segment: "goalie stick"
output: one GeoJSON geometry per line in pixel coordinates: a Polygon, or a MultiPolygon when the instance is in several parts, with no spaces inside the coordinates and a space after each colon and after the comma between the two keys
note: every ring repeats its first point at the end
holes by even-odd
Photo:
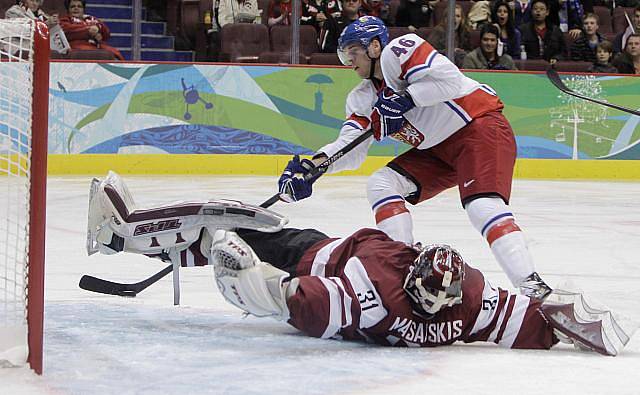
{"type": "MultiPolygon", "coordinates": [[[[130,284],[114,282],[87,275],[83,275],[78,286],[82,289],[93,292],[128,297],[134,297],[148,287],[166,276],[173,271],[173,265],[172,263],[150,277],[139,282],[130,284]]],[[[373,135],[373,130],[368,130],[355,139],[330,157],[325,160],[307,174],[305,178],[309,179],[319,173],[324,174],[327,170],[329,166],[373,135]]],[[[263,208],[267,208],[279,201],[280,194],[276,193],[271,197],[259,206],[263,208]]]]}
{"type": "Polygon", "coordinates": [[[173,266],[169,265],[157,273],[146,279],[136,283],[126,284],[128,283],[117,283],[87,275],[84,275],[79,282],[79,288],[86,290],[99,293],[115,295],[126,297],[135,297],[136,295],[168,274],[172,272],[173,266]]]}
{"type": "Polygon", "coordinates": [[[549,68],[546,72],[547,76],[552,84],[565,94],[598,104],[622,111],[633,115],[640,116],[640,111],[635,110],[601,100],[592,98],[581,94],[574,91],[567,87],[564,83],[555,69],[549,68]]]}

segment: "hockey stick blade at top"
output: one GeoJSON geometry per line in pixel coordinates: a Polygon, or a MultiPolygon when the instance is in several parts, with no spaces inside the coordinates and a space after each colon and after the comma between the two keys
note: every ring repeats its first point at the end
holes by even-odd
{"type": "Polygon", "coordinates": [[[549,68],[546,73],[551,83],[561,91],[566,94],[572,96],[588,101],[601,105],[605,106],[637,116],[640,116],[640,111],[635,110],[601,100],[592,98],[582,94],[576,92],[567,87],[564,83],[555,69],[549,68]]]}
{"type": "Polygon", "coordinates": [[[89,291],[98,293],[114,295],[126,297],[135,297],[136,295],[168,274],[172,272],[172,265],[169,265],[152,276],[140,282],[127,284],[128,283],[117,283],[87,275],[82,276],[79,283],[79,288],[89,291]]]}

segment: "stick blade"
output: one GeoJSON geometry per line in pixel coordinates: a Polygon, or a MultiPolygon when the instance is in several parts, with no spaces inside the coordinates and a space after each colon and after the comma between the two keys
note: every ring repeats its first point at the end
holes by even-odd
{"type": "Polygon", "coordinates": [[[127,297],[134,297],[137,295],[137,291],[129,287],[125,284],[116,283],[87,275],[83,275],[80,280],[79,285],[80,288],[88,291],[99,293],[127,297]]]}

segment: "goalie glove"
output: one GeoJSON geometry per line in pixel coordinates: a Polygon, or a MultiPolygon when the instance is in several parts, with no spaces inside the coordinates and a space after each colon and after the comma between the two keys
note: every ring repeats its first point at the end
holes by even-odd
{"type": "Polygon", "coordinates": [[[228,302],[248,313],[260,317],[271,317],[285,321],[289,319],[289,311],[286,302],[287,298],[296,288],[297,280],[285,281],[290,277],[288,273],[260,260],[251,247],[234,232],[219,230],[214,234],[210,254],[214,269],[216,283],[221,294],[228,302]]]}
{"type": "Polygon", "coordinates": [[[377,102],[375,104],[371,116],[371,121],[375,139],[379,141],[385,137],[399,131],[402,127],[405,121],[404,114],[416,106],[409,95],[400,95],[394,92],[390,88],[385,88],[379,93],[377,102]]]}
{"type": "Polygon", "coordinates": [[[311,196],[312,192],[312,185],[320,176],[322,172],[313,173],[315,166],[311,160],[305,159],[300,160],[299,155],[295,155],[291,161],[289,161],[278,182],[279,187],[280,199],[289,203],[304,199],[311,196]]]}

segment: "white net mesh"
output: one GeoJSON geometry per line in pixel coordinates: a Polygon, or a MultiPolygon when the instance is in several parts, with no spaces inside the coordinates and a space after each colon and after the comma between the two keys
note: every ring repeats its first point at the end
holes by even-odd
{"type": "Polygon", "coordinates": [[[26,362],[27,346],[26,300],[27,295],[29,204],[30,162],[31,145],[33,52],[32,47],[34,31],[34,22],[26,19],[0,20],[0,365],[18,365],[26,362]]]}

